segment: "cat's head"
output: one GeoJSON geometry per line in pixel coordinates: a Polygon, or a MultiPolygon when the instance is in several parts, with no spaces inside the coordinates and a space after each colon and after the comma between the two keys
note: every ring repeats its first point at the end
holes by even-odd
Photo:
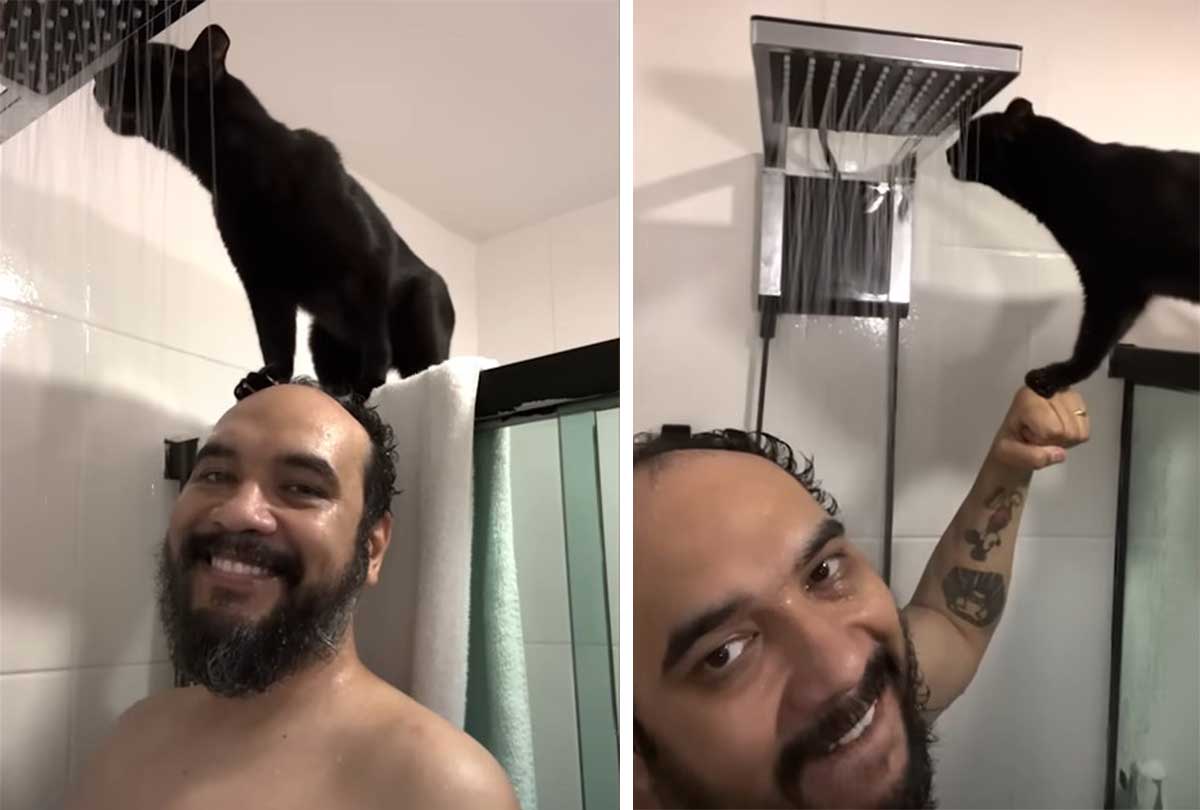
{"type": "Polygon", "coordinates": [[[158,43],[127,43],[115,64],[97,74],[93,96],[104,112],[104,123],[116,134],[142,137],[160,146],[167,146],[168,139],[182,137],[182,129],[201,126],[208,130],[213,91],[226,79],[225,61],[230,43],[228,35],[219,25],[210,25],[202,31],[189,49],[158,43]]]}
{"type": "Polygon", "coordinates": [[[1020,159],[1024,153],[1026,137],[1032,123],[1036,118],[1031,102],[1019,97],[1012,100],[1003,112],[985,114],[970,121],[960,138],[945,153],[955,179],[980,182],[1006,194],[1012,191],[1012,185],[1023,171],[1020,159]]]}

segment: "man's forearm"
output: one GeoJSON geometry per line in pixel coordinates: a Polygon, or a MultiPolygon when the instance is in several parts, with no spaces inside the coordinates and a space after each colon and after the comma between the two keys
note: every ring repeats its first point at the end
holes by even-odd
{"type": "Polygon", "coordinates": [[[1015,543],[1032,473],[1007,467],[989,458],[982,467],[972,488],[936,547],[913,597],[911,605],[935,611],[947,617],[981,656],[1003,611],[1010,582],[1015,543]]]}

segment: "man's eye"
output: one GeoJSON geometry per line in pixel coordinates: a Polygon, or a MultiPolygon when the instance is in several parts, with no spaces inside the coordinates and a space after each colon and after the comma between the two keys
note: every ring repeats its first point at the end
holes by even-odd
{"type": "Polygon", "coordinates": [[[217,470],[201,472],[195,479],[205,483],[217,484],[215,483],[223,483],[232,480],[232,475],[226,472],[217,470]]]}
{"type": "Polygon", "coordinates": [[[743,637],[733,639],[721,645],[706,656],[703,662],[704,668],[709,672],[714,673],[722,671],[735,661],[740,658],[751,641],[753,637],[743,637]]]}
{"type": "Polygon", "coordinates": [[[305,497],[325,497],[324,491],[318,488],[305,484],[290,484],[285,488],[289,491],[305,497]]]}
{"type": "Polygon", "coordinates": [[[827,583],[836,581],[842,574],[842,569],[845,561],[839,556],[834,556],[824,560],[814,568],[810,575],[809,580],[811,585],[819,586],[827,583]]]}

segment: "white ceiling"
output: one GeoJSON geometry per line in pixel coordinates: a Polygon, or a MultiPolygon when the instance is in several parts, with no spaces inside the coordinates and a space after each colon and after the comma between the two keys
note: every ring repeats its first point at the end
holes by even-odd
{"type": "Polygon", "coordinates": [[[207,0],[168,40],[190,46],[193,33],[210,21],[221,24],[231,36],[228,70],[246,82],[273,115],[293,127],[307,127],[329,137],[341,151],[346,164],[466,238],[476,242],[617,195],[619,157],[618,5],[616,0],[460,1],[301,2],[297,0],[207,0]]]}

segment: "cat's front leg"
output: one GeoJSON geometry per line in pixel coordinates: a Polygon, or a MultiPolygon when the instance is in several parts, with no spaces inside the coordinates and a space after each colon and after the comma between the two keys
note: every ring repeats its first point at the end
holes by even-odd
{"type": "Polygon", "coordinates": [[[291,297],[269,288],[258,288],[247,285],[246,290],[254,319],[264,363],[263,368],[248,375],[235,387],[235,396],[239,399],[263,387],[291,380],[294,364],[297,303],[291,297]]]}
{"type": "Polygon", "coordinates": [[[1074,380],[1075,374],[1074,370],[1068,362],[1057,362],[1028,372],[1025,377],[1025,385],[1042,397],[1048,399],[1058,392],[1070,386],[1074,380]]]}
{"type": "Polygon", "coordinates": [[[1087,378],[1097,370],[1111,349],[1130,327],[1147,303],[1149,297],[1134,291],[1122,290],[1115,294],[1092,294],[1086,296],[1081,324],[1072,356],[1068,360],[1054,363],[1029,371],[1025,378],[1026,385],[1042,397],[1047,398],[1087,378]]]}

